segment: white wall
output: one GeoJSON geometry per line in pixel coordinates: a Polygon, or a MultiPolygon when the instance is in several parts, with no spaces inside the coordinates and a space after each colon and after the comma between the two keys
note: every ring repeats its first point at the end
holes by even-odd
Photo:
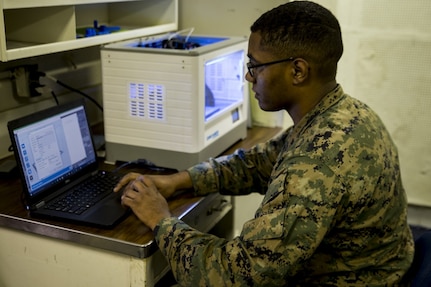
{"type": "Polygon", "coordinates": [[[254,21],[263,13],[272,8],[288,1],[274,0],[220,0],[216,1],[204,0],[182,0],[180,3],[179,20],[181,29],[195,27],[195,33],[200,34],[229,35],[236,36],[249,35],[249,28],[254,21]]]}
{"type": "MultiPolygon", "coordinates": [[[[411,204],[431,206],[431,134],[429,130],[431,126],[431,69],[431,2],[427,0],[402,1],[398,0],[368,0],[356,1],[334,0],[329,7],[339,18],[343,32],[346,51],[341,61],[338,80],[343,84],[345,91],[369,104],[380,116],[385,123],[399,149],[403,181],[411,204]]],[[[322,5],[329,2],[321,0],[322,5]]]]}
{"type": "MultiPolygon", "coordinates": [[[[21,98],[17,96],[15,91],[14,82],[11,78],[10,70],[23,65],[36,64],[38,65],[39,70],[62,81],[72,87],[78,89],[94,98],[100,103],[102,103],[102,95],[100,86],[101,82],[101,76],[99,47],[94,47],[86,49],[76,50],[68,52],[49,55],[8,62],[0,62],[0,159],[13,154],[7,151],[10,143],[7,127],[7,122],[12,119],[55,105],[55,102],[49,91],[49,89],[53,90],[59,98],[60,102],[64,102],[73,98],[81,97],[60,86],[54,82],[42,77],[40,81],[48,91],[41,96],[33,98],[21,98]]],[[[92,123],[100,121],[103,116],[93,103],[87,105],[90,115],[90,119],[92,123]]]]}

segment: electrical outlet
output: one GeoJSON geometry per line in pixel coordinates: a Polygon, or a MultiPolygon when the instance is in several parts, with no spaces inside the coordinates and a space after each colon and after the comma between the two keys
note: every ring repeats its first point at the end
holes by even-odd
{"type": "Polygon", "coordinates": [[[17,96],[22,97],[26,98],[39,96],[42,94],[37,89],[44,86],[39,83],[40,73],[37,65],[26,65],[24,66],[17,67],[12,70],[17,96]]]}

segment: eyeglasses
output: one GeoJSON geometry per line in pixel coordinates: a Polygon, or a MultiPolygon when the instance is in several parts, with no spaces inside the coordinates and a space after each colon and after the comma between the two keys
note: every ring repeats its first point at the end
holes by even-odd
{"type": "Polygon", "coordinates": [[[292,57],[284,59],[275,61],[264,63],[262,63],[254,65],[250,62],[247,63],[247,68],[250,75],[254,78],[256,74],[255,73],[254,69],[259,67],[271,65],[280,63],[289,61],[293,61],[295,58],[293,57],[292,57]]]}

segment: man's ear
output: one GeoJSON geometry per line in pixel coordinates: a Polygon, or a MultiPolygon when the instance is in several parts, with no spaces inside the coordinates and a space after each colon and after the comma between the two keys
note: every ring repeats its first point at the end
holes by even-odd
{"type": "Polygon", "coordinates": [[[300,84],[304,82],[309,76],[309,71],[310,67],[308,62],[305,60],[301,58],[296,58],[293,62],[293,84],[300,84]]]}

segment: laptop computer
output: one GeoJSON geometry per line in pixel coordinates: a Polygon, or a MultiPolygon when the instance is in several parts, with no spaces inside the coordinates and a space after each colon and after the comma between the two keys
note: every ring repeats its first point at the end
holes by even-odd
{"type": "Polygon", "coordinates": [[[99,166],[96,152],[87,118],[84,100],[78,100],[54,107],[8,122],[8,128],[18,168],[20,172],[26,204],[31,216],[37,216],[66,221],[70,221],[108,228],[112,228],[129,214],[129,210],[121,205],[121,192],[117,193],[112,192],[113,187],[122,176],[118,174],[99,170],[99,166]],[[79,202],[73,206],[75,201],[79,202]],[[92,195],[96,191],[96,195],[92,195]]]}

